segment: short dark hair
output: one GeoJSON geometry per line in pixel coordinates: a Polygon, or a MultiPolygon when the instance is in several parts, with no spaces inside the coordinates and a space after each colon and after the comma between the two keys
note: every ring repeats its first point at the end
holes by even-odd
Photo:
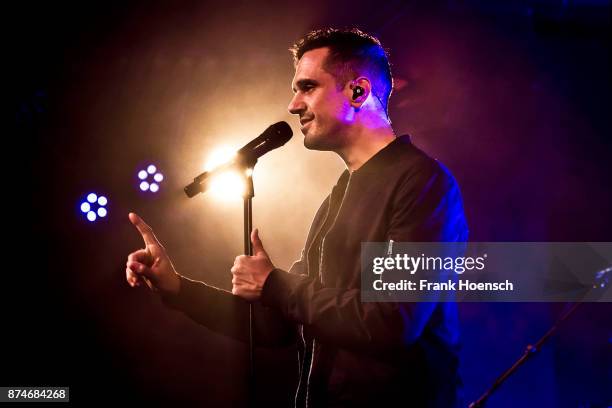
{"type": "Polygon", "coordinates": [[[387,113],[389,100],[393,87],[393,81],[387,52],[377,38],[356,28],[345,29],[328,28],[311,31],[298,41],[290,48],[296,65],[307,51],[327,47],[330,51],[323,68],[335,77],[340,86],[344,86],[346,82],[359,75],[368,74],[373,83],[372,92],[379,100],[383,108],[387,113]]]}

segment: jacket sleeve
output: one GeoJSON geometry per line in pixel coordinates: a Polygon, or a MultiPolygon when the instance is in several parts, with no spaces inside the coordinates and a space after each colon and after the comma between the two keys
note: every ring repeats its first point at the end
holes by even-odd
{"type": "MultiPolygon", "coordinates": [[[[216,332],[244,342],[248,342],[249,336],[249,302],[225,290],[181,276],[181,286],[178,294],[162,296],[163,303],[170,308],[183,312],[194,321],[216,332]]],[[[253,302],[254,308],[254,330],[253,334],[255,345],[269,347],[280,347],[292,344],[297,340],[297,325],[293,322],[287,320],[278,310],[264,305],[260,302],[253,302]]],[[[290,273],[301,273],[303,266],[303,260],[299,259],[290,269],[290,273]]]]}
{"type": "MultiPolygon", "coordinates": [[[[196,322],[214,331],[241,341],[248,342],[249,336],[249,303],[228,291],[211,286],[199,281],[191,280],[181,276],[181,285],[178,295],[162,296],[163,303],[170,308],[181,311],[196,322]]],[[[296,322],[287,318],[279,309],[264,305],[259,301],[254,303],[254,340],[257,345],[269,347],[280,347],[294,343],[298,337],[298,328],[296,322]]],[[[305,274],[305,265],[304,250],[302,250],[300,259],[294,263],[286,274],[298,276],[305,274]]],[[[328,196],[317,212],[312,223],[315,225],[320,222],[327,210],[328,196]]]]}
{"type": "MultiPolygon", "coordinates": [[[[268,277],[262,290],[262,304],[278,309],[288,320],[303,324],[321,341],[341,347],[368,350],[399,346],[412,343],[420,336],[437,303],[399,303],[395,302],[361,303],[359,289],[330,288],[324,286],[316,279],[295,275],[276,269],[268,277]]],[[[388,237],[396,241],[430,242],[464,240],[467,233],[459,191],[452,177],[436,161],[416,175],[404,177],[395,195],[389,220],[388,237]]]]}

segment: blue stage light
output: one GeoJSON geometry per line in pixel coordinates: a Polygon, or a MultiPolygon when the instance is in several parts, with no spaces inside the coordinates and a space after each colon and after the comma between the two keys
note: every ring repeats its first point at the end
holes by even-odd
{"type": "Polygon", "coordinates": [[[106,207],[108,203],[108,199],[104,196],[93,193],[89,193],[86,197],[86,200],[83,200],[80,205],[80,210],[88,221],[93,222],[108,215],[108,210],[106,207]]]}

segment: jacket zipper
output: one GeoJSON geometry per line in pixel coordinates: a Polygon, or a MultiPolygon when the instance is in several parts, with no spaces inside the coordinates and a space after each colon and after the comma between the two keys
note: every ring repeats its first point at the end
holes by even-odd
{"type": "Polygon", "coordinates": [[[334,226],[340,212],[343,206],[347,193],[348,193],[353,174],[349,172],[349,176],[342,199],[335,216],[333,222],[327,230],[321,241],[320,249],[319,266],[319,271],[320,281],[323,285],[323,260],[324,246],[325,240],[329,232],[334,226]]]}
{"type": "MultiPolygon", "coordinates": [[[[321,284],[323,284],[323,259],[324,245],[326,237],[329,232],[333,227],[341,210],[348,192],[349,188],[352,178],[352,173],[349,173],[349,176],[342,199],[337,211],[334,219],[332,223],[321,240],[320,248],[319,267],[319,279],[321,284]]],[[[306,407],[310,406],[309,405],[309,397],[310,379],[312,372],[316,343],[316,339],[313,338],[312,343],[312,349],[310,365],[307,381],[306,398],[306,407]]],[[[326,217],[322,226],[324,226],[326,222],[329,215],[329,210],[326,217]]],[[[331,198],[330,200],[330,209],[331,207],[331,198]]]]}

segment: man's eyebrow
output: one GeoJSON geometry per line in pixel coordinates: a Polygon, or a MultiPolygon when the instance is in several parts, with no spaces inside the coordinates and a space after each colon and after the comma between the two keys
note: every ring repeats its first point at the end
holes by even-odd
{"type": "Polygon", "coordinates": [[[296,93],[298,89],[302,90],[306,88],[308,86],[314,86],[318,85],[318,82],[312,79],[301,79],[296,82],[297,90],[295,86],[292,89],[294,93],[296,93]]]}

